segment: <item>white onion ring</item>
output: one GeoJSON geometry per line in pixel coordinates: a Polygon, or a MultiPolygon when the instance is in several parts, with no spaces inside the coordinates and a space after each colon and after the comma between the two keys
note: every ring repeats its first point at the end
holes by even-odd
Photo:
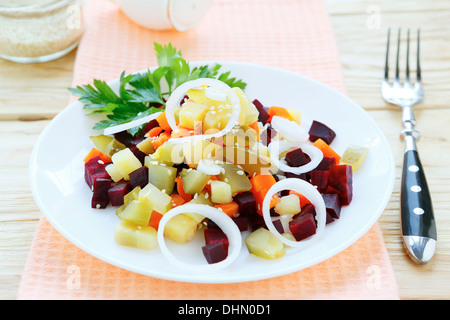
{"type": "Polygon", "coordinates": [[[110,135],[130,129],[149,122],[157,118],[162,112],[157,112],[145,117],[140,118],[136,120],[126,123],[111,127],[105,129],[104,131],[104,135],[110,135]]]}
{"type": "Polygon", "coordinates": [[[303,180],[294,178],[288,178],[275,183],[269,190],[264,199],[262,208],[264,220],[269,230],[282,241],[285,245],[295,248],[304,248],[321,237],[325,229],[326,223],[326,207],[322,195],[317,191],[316,187],[303,180]],[[317,221],[317,227],[316,234],[308,239],[297,241],[289,240],[278,232],[273,224],[270,214],[270,203],[272,196],[283,190],[292,190],[305,196],[315,208],[317,221]]]}
{"type": "Polygon", "coordinates": [[[221,173],[222,167],[221,165],[214,163],[216,162],[212,159],[202,159],[198,161],[197,170],[208,175],[218,175],[221,173]]]}
{"type": "Polygon", "coordinates": [[[215,208],[207,205],[195,204],[185,204],[174,208],[164,214],[159,224],[157,238],[160,250],[168,260],[176,266],[196,273],[209,271],[215,271],[223,269],[231,265],[241,252],[242,244],[242,240],[241,233],[235,222],[227,215],[215,208]],[[226,259],[213,264],[192,265],[179,260],[169,251],[166,245],[164,235],[164,229],[168,221],[177,215],[189,212],[195,212],[204,216],[214,221],[228,237],[229,243],[228,254],[226,259]]]}
{"type": "Polygon", "coordinates": [[[313,170],[320,164],[323,159],[323,154],[321,150],[314,146],[309,144],[300,144],[300,145],[284,140],[274,140],[268,146],[270,154],[271,161],[273,165],[284,172],[289,172],[297,175],[308,172],[313,170]],[[304,165],[297,167],[292,167],[285,164],[280,161],[279,154],[291,148],[300,148],[310,157],[311,161],[304,165]]]}
{"type": "Polygon", "coordinates": [[[272,126],[281,136],[290,141],[301,143],[306,143],[309,138],[309,135],[300,125],[293,121],[291,121],[282,117],[277,116],[273,116],[272,120],[270,122],[272,126]]]}
{"type": "Polygon", "coordinates": [[[176,126],[175,111],[181,100],[185,95],[188,90],[206,85],[226,93],[230,100],[232,108],[232,115],[224,129],[214,134],[198,135],[188,136],[190,137],[175,138],[169,139],[176,143],[183,143],[195,140],[209,139],[222,137],[231,130],[234,126],[239,124],[239,117],[241,110],[240,100],[239,98],[232,88],[225,83],[219,80],[208,78],[200,78],[200,79],[189,81],[184,83],[175,89],[166,103],[166,107],[165,107],[167,122],[175,133],[180,129],[176,126]]]}

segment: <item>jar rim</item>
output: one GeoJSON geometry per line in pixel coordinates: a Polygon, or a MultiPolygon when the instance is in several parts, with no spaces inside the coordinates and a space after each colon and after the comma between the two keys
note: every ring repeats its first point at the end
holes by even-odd
{"type": "Polygon", "coordinates": [[[83,0],[49,0],[42,3],[34,3],[26,5],[8,6],[2,5],[0,1],[0,14],[21,15],[25,15],[42,14],[51,11],[57,10],[72,4],[81,3],[83,0]]]}

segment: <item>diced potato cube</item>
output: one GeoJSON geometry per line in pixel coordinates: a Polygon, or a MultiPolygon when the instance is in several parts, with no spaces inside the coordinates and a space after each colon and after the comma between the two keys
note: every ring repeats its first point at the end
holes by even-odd
{"type": "Polygon", "coordinates": [[[193,195],[197,193],[201,193],[211,176],[191,168],[189,169],[183,169],[180,174],[182,180],[185,193],[191,194],[193,195]]]}
{"type": "Polygon", "coordinates": [[[297,109],[292,108],[287,110],[289,114],[297,124],[301,125],[302,113],[297,109]]]}
{"type": "Polygon", "coordinates": [[[232,201],[232,196],[231,187],[228,183],[221,181],[211,181],[211,198],[212,202],[220,204],[221,203],[228,203],[232,201]]]}
{"type": "Polygon", "coordinates": [[[149,183],[139,192],[139,197],[144,197],[149,199],[153,206],[153,210],[154,210],[161,214],[164,214],[169,211],[172,207],[172,199],[167,193],[163,192],[153,185],[153,184],[149,183]]]}
{"type": "Polygon", "coordinates": [[[268,230],[264,228],[259,228],[248,236],[245,241],[247,247],[250,253],[258,257],[266,259],[274,259],[279,258],[285,255],[285,248],[283,243],[272,233],[268,230]]]}
{"type": "Polygon", "coordinates": [[[117,182],[124,178],[123,177],[121,173],[114,164],[111,163],[106,166],[105,169],[110,176],[113,181],[116,182],[117,182]]]}
{"type": "Polygon", "coordinates": [[[208,110],[204,104],[196,103],[191,101],[187,101],[181,106],[179,113],[179,125],[185,128],[189,129],[194,130],[196,122],[202,122],[208,110]]]}
{"type": "Polygon", "coordinates": [[[137,147],[139,150],[147,155],[152,154],[154,153],[153,140],[151,137],[145,139],[138,144],[137,143],[137,147]]]}
{"type": "Polygon", "coordinates": [[[354,145],[350,145],[345,151],[342,157],[341,162],[343,164],[347,164],[352,166],[353,171],[357,171],[360,167],[364,160],[368,152],[367,148],[354,145]]]}
{"type": "Polygon", "coordinates": [[[131,222],[135,224],[144,226],[148,225],[153,208],[152,204],[148,198],[141,198],[138,200],[132,200],[126,207],[121,214],[123,220],[131,222]]]}
{"type": "MultiPolygon", "coordinates": [[[[199,194],[186,204],[200,204],[212,206],[209,195],[207,192],[202,192],[204,193],[199,194]]],[[[198,213],[193,212],[189,213],[182,213],[185,215],[190,217],[196,221],[197,223],[201,223],[204,219],[206,217],[198,213]]]]}
{"type": "Polygon", "coordinates": [[[301,210],[299,197],[297,195],[291,194],[293,195],[289,195],[281,197],[279,202],[275,205],[275,212],[279,214],[279,215],[292,214],[290,215],[298,214],[301,210]]]}
{"type": "Polygon", "coordinates": [[[258,121],[258,119],[259,113],[257,109],[248,97],[243,91],[243,90],[237,87],[233,88],[234,92],[235,91],[239,98],[241,106],[241,110],[239,118],[239,124],[242,125],[249,125],[257,121],[258,121]]]}
{"type": "Polygon", "coordinates": [[[117,168],[125,180],[129,180],[129,174],[139,168],[143,166],[142,165],[138,158],[132,153],[130,149],[126,148],[114,154],[111,159],[113,163],[117,168]]]}
{"type": "Polygon", "coordinates": [[[143,226],[137,225],[127,221],[120,221],[116,226],[114,236],[115,242],[120,245],[132,247],[140,249],[149,250],[155,249],[157,246],[157,231],[153,228],[149,226],[143,226]]]}
{"type": "Polygon", "coordinates": [[[204,92],[204,88],[200,89],[191,89],[186,92],[186,94],[189,98],[191,100],[196,103],[203,104],[205,104],[208,98],[206,97],[204,92]]]}
{"type": "Polygon", "coordinates": [[[232,115],[232,109],[230,105],[222,107],[221,105],[207,112],[204,118],[203,125],[203,132],[206,134],[211,134],[223,130],[226,126],[232,115]]]}
{"type": "Polygon", "coordinates": [[[190,217],[183,214],[181,214],[172,218],[166,223],[164,231],[164,235],[168,238],[177,243],[181,244],[186,243],[192,240],[195,236],[197,231],[198,225],[197,221],[190,217]]]}

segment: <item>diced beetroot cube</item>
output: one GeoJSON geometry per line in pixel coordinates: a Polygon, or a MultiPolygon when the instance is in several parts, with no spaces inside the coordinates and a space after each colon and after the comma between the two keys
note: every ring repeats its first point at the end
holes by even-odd
{"type": "Polygon", "coordinates": [[[316,215],[315,206],[309,203],[305,205],[304,205],[301,210],[300,214],[296,215],[294,215],[293,219],[297,219],[303,216],[308,214],[312,214],[313,215],[315,219],[314,219],[316,227],[317,227],[316,215]]]}
{"type": "Polygon", "coordinates": [[[143,166],[130,173],[129,176],[130,182],[132,189],[133,189],[138,186],[142,188],[144,188],[148,183],[148,168],[144,166],[143,166]]]}
{"type": "Polygon", "coordinates": [[[205,244],[207,245],[219,242],[225,245],[225,247],[228,251],[229,242],[228,238],[224,232],[219,228],[208,228],[204,230],[205,244]]]}
{"type": "Polygon", "coordinates": [[[257,214],[257,208],[255,196],[254,197],[253,193],[248,191],[249,192],[244,192],[236,195],[233,197],[233,201],[237,203],[239,207],[239,212],[240,216],[248,216],[257,214]]]}
{"type": "Polygon", "coordinates": [[[303,173],[299,175],[289,172],[285,172],[285,174],[284,174],[286,178],[295,178],[304,180],[308,182],[310,181],[310,173],[303,173]]]}
{"type": "Polygon", "coordinates": [[[232,219],[236,224],[238,227],[240,231],[247,231],[248,229],[248,218],[244,216],[242,217],[240,216],[232,219]]]}
{"type": "Polygon", "coordinates": [[[309,214],[302,215],[296,219],[289,221],[289,228],[292,234],[297,241],[300,241],[309,237],[316,233],[316,224],[314,216],[312,213],[307,213],[309,214]]]}
{"type": "Polygon", "coordinates": [[[328,185],[328,183],[329,171],[317,171],[315,170],[311,172],[311,184],[318,187],[319,188],[317,188],[320,193],[324,193],[325,192],[328,185]]]}
{"type": "Polygon", "coordinates": [[[266,228],[267,229],[263,216],[261,216],[258,214],[248,217],[248,220],[250,229],[252,232],[262,227],[266,228]]]}
{"type": "Polygon", "coordinates": [[[124,196],[129,193],[132,189],[130,184],[128,183],[121,183],[111,187],[108,191],[108,195],[112,206],[120,206],[124,204],[124,196]]]}
{"type": "Polygon", "coordinates": [[[321,139],[329,145],[330,145],[336,136],[336,134],[334,131],[324,124],[314,120],[309,131],[310,139],[310,141],[314,142],[320,138],[321,139]]]}
{"type": "Polygon", "coordinates": [[[253,102],[259,113],[258,120],[264,124],[267,122],[270,117],[270,116],[267,111],[261,103],[256,98],[253,102]]]}
{"type": "Polygon", "coordinates": [[[93,194],[91,203],[91,207],[94,208],[100,209],[101,208],[106,208],[109,203],[110,199],[109,198],[108,191],[111,185],[112,181],[111,179],[107,179],[99,178],[94,181],[93,188],[93,194]]]}
{"type": "Polygon", "coordinates": [[[353,194],[353,188],[352,184],[353,180],[352,175],[352,167],[349,165],[335,165],[330,167],[328,182],[328,186],[336,190],[338,194],[341,205],[347,205],[351,202],[353,194]]]}
{"type": "Polygon", "coordinates": [[[309,156],[303,152],[301,148],[299,148],[294,150],[287,153],[285,159],[287,163],[290,167],[299,167],[306,164],[310,162],[311,160],[309,156]]]}
{"type": "Polygon", "coordinates": [[[332,165],[336,165],[336,158],[332,157],[324,157],[320,163],[315,170],[318,171],[329,171],[329,167],[332,165]]]}
{"type": "Polygon", "coordinates": [[[132,152],[141,163],[143,166],[145,162],[145,160],[146,154],[139,150],[140,149],[136,147],[138,146],[135,146],[131,148],[131,150],[132,152]]]}
{"type": "Polygon", "coordinates": [[[208,263],[208,264],[212,264],[217,263],[226,259],[228,254],[228,251],[224,244],[220,242],[215,242],[217,243],[212,243],[204,246],[202,247],[202,251],[208,263]]]}
{"type": "Polygon", "coordinates": [[[322,196],[324,200],[327,213],[334,219],[339,219],[340,217],[341,207],[338,194],[323,194],[322,196]]]}
{"type": "Polygon", "coordinates": [[[266,129],[261,132],[260,136],[260,140],[263,145],[268,146],[271,142],[272,138],[277,134],[275,130],[272,127],[270,123],[266,126],[266,129]]]}
{"type": "Polygon", "coordinates": [[[284,230],[281,220],[277,219],[279,220],[275,220],[274,219],[273,224],[275,228],[280,234],[284,233],[284,230]]]}
{"type": "Polygon", "coordinates": [[[99,156],[98,156],[88,160],[85,164],[85,180],[89,187],[92,189],[95,181],[98,179],[110,179],[110,177],[108,173],[107,173],[105,169],[105,165],[99,156]]]}
{"type": "Polygon", "coordinates": [[[334,222],[335,220],[327,211],[326,216],[326,224],[328,224],[334,222]]]}

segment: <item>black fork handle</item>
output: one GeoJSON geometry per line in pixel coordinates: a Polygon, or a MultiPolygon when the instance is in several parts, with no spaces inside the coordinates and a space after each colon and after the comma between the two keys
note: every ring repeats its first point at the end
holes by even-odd
{"type": "Polygon", "coordinates": [[[405,246],[412,259],[417,263],[422,264],[428,262],[434,254],[437,238],[436,224],[434,214],[432,202],[424,170],[415,145],[415,138],[412,136],[405,136],[406,146],[404,157],[403,169],[401,187],[401,218],[402,234],[405,246]]]}

